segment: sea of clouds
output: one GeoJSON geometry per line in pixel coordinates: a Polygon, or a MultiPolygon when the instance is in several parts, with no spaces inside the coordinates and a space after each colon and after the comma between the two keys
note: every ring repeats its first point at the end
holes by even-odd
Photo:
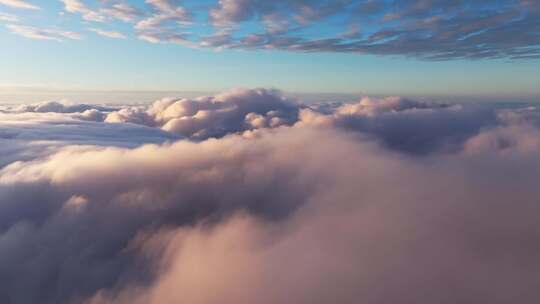
{"type": "Polygon", "coordinates": [[[51,102],[0,108],[0,303],[14,304],[25,303],[149,304],[166,303],[210,304],[292,303],[301,304],[471,303],[480,304],[537,303],[540,299],[540,111],[535,105],[444,104],[394,97],[375,99],[367,97],[352,103],[326,103],[306,105],[288,99],[276,90],[238,90],[197,98],[165,98],[148,105],[88,105],[51,102]]]}

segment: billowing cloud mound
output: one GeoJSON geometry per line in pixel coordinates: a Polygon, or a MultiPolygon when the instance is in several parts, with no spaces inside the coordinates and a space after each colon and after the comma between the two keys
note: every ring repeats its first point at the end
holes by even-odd
{"type": "Polygon", "coordinates": [[[355,103],[322,107],[295,106],[275,93],[262,90],[242,90],[196,99],[164,99],[148,107],[130,106],[106,114],[105,121],[117,117],[116,123],[82,120],[79,113],[16,113],[6,109],[0,117],[0,153],[16,150],[28,156],[5,160],[0,169],[0,280],[1,303],[129,303],[142,304],[187,302],[192,304],[235,303],[533,303],[540,300],[538,249],[540,222],[537,181],[540,177],[540,137],[538,110],[534,107],[500,109],[492,106],[443,105],[400,98],[364,99],[355,103]],[[107,132],[110,142],[53,138],[49,147],[39,143],[53,121],[74,125],[81,138],[93,138],[96,132],[87,125],[100,126],[103,131],[121,127],[131,130],[155,130],[156,141],[132,145],[113,145],[114,140],[138,142],[139,132],[107,132]],[[163,141],[161,128],[176,119],[189,121],[181,129],[190,138],[163,141]],[[44,133],[32,136],[4,135],[25,133],[26,124],[38,124],[44,133]],[[201,119],[201,111],[215,119],[201,119]],[[272,123],[276,117],[286,123],[272,123]]]}
{"type": "Polygon", "coordinates": [[[130,108],[111,113],[106,118],[106,122],[130,122],[160,127],[164,130],[194,138],[221,137],[229,133],[252,129],[267,127],[275,127],[283,125],[289,125],[295,122],[299,109],[289,101],[275,92],[259,89],[254,90],[235,90],[212,97],[203,97],[195,99],[164,99],[157,101],[146,111],[140,108],[130,108]]]}
{"type": "Polygon", "coordinates": [[[441,104],[415,101],[396,97],[377,100],[365,98],[357,103],[343,105],[333,110],[330,115],[321,113],[314,109],[303,109],[300,115],[301,123],[324,125],[332,125],[347,129],[374,135],[376,139],[381,141],[393,148],[414,153],[424,153],[436,150],[459,150],[463,141],[469,137],[477,133],[482,129],[492,127],[498,123],[496,110],[488,107],[481,107],[457,105],[452,106],[441,104]]]}

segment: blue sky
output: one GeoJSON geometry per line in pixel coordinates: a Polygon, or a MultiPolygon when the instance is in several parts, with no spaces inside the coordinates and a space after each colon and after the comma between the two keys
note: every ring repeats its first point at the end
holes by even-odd
{"type": "Polygon", "coordinates": [[[417,96],[449,98],[468,97],[472,100],[531,101],[540,100],[540,6],[537,1],[525,0],[486,1],[409,0],[401,1],[379,0],[308,0],[276,1],[247,0],[199,1],[149,0],[145,1],[35,0],[0,0],[0,97],[7,101],[46,98],[53,92],[60,98],[67,92],[131,92],[135,95],[147,91],[157,92],[166,91],[214,92],[236,87],[274,87],[288,92],[417,96]]]}

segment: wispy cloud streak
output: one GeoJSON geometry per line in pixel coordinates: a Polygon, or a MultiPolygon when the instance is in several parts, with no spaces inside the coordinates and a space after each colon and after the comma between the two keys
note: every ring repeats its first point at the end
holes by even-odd
{"type": "Polygon", "coordinates": [[[36,5],[30,3],[26,1],[20,0],[0,0],[0,5],[3,5],[15,8],[22,9],[39,10],[40,8],[36,5]]]}
{"type": "Polygon", "coordinates": [[[27,26],[12,24],[8,24],[6,27],[14,34],[27,38],[31,39],[44,40],[49,40],[61,42],[66,39],[75,40],[82,40],[83,38],[81,34],[75,32],[59,30],[60,29],[44,29],[35,27],[27,26]]]}

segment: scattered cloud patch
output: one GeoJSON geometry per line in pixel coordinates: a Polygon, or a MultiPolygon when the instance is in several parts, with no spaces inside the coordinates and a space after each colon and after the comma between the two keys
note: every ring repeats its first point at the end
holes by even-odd
{"type": "Polygon", "coordinates": [[[66,11],[72,13],[78,13],[82,15],[84,19],[88,21],[103,22],[105,21],[105,17],[97,12],[94,11],[89,8],[80,0],[60,0],[64,3],[65,9],[66,11]]]}
{"type": "MultiPolygon", "coordinates": [[[[533,59],[540,57],[540,11],[534,1],[505,0],[496,2],[478,1],[371,0],[367,1],[340,0],[290,1],[229,0],[211,1],[204,6],[195,1],[147,0],[136,5],[127,1],[106,1],[90,4],[80,0],[62,0],[65,11],[80,15],[84,21],[114,24],[119,21],[131,24],[139,39],[152,43],[173,43],[195,48],[234,49],[248,50],[269,49],[296,52],[325,52],[414,57],[425,60],[485,59],[492,58],[533,59]]],[[[19,3],[19,1],[4,0],[4,3],[19,3]]]]}
{"type": "Polygon", "coordinates": [[[84,20],[92,22],[101,22],[99,23],[107,22],[114,19],[126,22],[131,22],[136,18],[140,16],[140,12],[135,8],[126,2],[120,1],[111,1],[107,2],[102,6],[98,8],[90,8],[86,3],[81,0],[60,0],[63,2],[65,11],[76,14],[80,14],[84,20]]]}
{"type": "Polygon", "coordinates": [[[152,43],[165,42],[179,44],[189,44],[186,31],[182,29],[192,22],[192,15],[190,11],[183,7],[176,4],[172,1],[166,0],[147,0],[144,2],[152,8],[152,12],[150,15],[136,23],[135,28],[138,34],[139,39],[152,43]]]}

